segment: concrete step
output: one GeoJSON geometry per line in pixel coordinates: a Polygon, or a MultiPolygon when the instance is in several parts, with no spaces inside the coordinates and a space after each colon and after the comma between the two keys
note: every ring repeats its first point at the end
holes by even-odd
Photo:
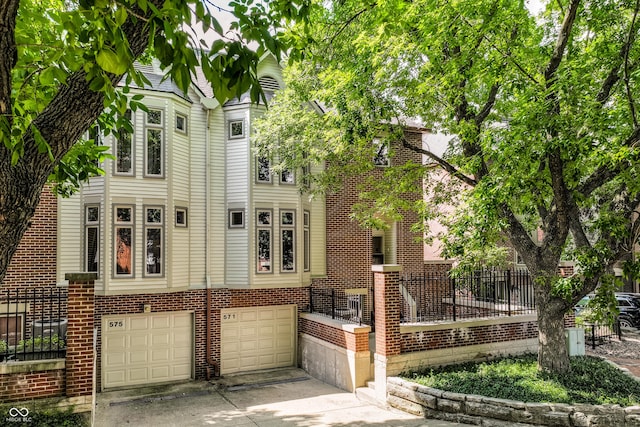
{"type": "Polygon", "coordinates": [[[356,388],[355,394],[358,399],[364,402],[376,405],[377,406],[381,406],[381,403],[377,401],[375,391],[373,388],[365,387],[356,388]]]}

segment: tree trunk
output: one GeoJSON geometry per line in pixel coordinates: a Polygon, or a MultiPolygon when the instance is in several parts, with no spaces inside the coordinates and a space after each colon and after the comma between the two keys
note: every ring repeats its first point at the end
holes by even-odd
{"type": "Polygon", "coordinates": [[[566,302],[559,298],[550,296],[549,288],[540,290],[541,286],[536,286],[536,298],[538,330],[538,342],[539,346],[538,353],[538,367],[542,372],[557,373],[564,373],[570,371],[570,362],[566,344],[564,321],[564,317],[566,309],[566,302]]]}

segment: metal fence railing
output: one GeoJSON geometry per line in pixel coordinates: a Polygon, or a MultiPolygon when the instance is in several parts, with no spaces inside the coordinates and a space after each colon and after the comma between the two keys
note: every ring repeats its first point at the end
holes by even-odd
{"type": "Polygon", "coordinates": [[[585,345],[590,345],[593,350],[598,346],[609,342],[614,339],[621,340],[622,338],[622,331],[619,319],[616,319],[613,325],[602,323],[591,323],[587,322],[576,325],[584,330],[585,345]]]}
{"type": "Polygon", "coordinates": [[[67,290],[63,288],[50,287],[40,288],[10,289],[0,289],[0,361],[40,360],[64,357],[66,350],[67,310],[67,290]]]}
{"type": "Polygon", "coordinates": [[[407,323],[442,321],[454,321],[462,319],[493,317],[535,313],[534,290],[528,271],[512,270],[481,270],[453,276],[446,272],[404,276],[401,280],[401,291],[403,299],[401,321],[407,323]]]}
{"type": "Polygon", "coordinates": [[[331,288],[319,288],[309,287],[309,312],[318,314],[335,319],[351,323],[356,323],[360,325],[368,321],[366,306],[366,295],[362,294],[347,294],[345,291],[331,288]]]}

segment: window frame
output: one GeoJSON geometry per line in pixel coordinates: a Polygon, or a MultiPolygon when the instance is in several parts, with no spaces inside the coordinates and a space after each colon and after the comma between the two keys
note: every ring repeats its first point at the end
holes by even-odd
{"type": "Polygon", "coordinates": [[[100,204],[86,204],[84,207],[84,241],[83,262],[85,271],[90,272],[94,272],[99,275],[100,267],[100,204]],[[95,250],[94,259],[97,260],[91,264],[95,264],[95,269],[90,269],[90,264],[89,259],[90,255],[89,250],[89,230],[95,230],[95,250]],[[89,220],[89,209],[93,209],[97,209],[97,220],[89,220]]]}
{"type": "Polygon", "coordinates": [[[143,205],[144,221],[144,227],[143,234],[145,246],[144,257],[144,268],[143,277],[150,278],[164,277],[165,273],[165,226],[165,218],[164,220],[165,210],[163,206],[153,205],[143,205]],[[159,267],[159,272],[149,272],[149,231],[155,231],[159,231],[160,242],[159,243],[159,254],[156,258],[160,260],[155,264],[159,267]],[[150,210],[159,210],[160,215],[158,222],[150,222],[148,214],[150,210]]]}
{"type": "Polygon", "coordinates": [[[245,126],[244,119],[230,119],[229,121],[228,119],[228,124],[227,129],[228,135],[227,135],[229,140],[241,139],[245,137],[245,126]],[[241,132],[238,134],[234,134],[233,131],[234,125],[239,123],[241,126],[241,132]]]}
{"type": "Polygon", "coordinates": [[[280,273],[295,273],[297,270],[297,264],[296,259],[297,255],[296,234],[296,209],[281,209],[279,212],[279,224],[280,228],[279,232],[280,242],[280,273]],[[291,252],[291,261],[292,267],[288,269],[285,269],[285,242],[290,241],[291,248],[286,250],[291,252]],[[284,215],[290,215],[291,221],[290,223],[284,221],[284,215]],[[290,237],[285,239],[285,233],[290,234],[290,237]]]}
{"type": "Polygon", "coordinates": [[[376,150],[374,156],[372,160],[375,167],[385,168],[391,166],[391,161],[389,155],[389,151],[390,147],[388,142],[384,142],[384,141],[378,138],[374,138],[372,142],[376,150]],[[377,159],[382,159],[385,161],[382,163],[377,159]]]}
{"type": "Polygon", "coordinates": [[[188,135],[189,124],[188,123],[188,115],[178,112],[177,112],[175,116],[175,128],[176,132],[186,135],[188,135]],[[184,129],[180,129],[178,125],[178,121],[180,118],[183,119],[184,127],[184,129]]]}
{"type": "Polygon", "coordinates": [[[255,222],[256,228],[255,235],[256,241],[255,248],[256,274],[273,274],[273,232],[273,209],[262,208],[258,208],[255,210],[256,218],[255,222]],[[261,270],[261,251],[260,247],[261,241],[260,236],[261,232],[267,232],[269,236],[269,245],[268,249],[269,253],[269,257],[266,261],[268,262],[268,270],[261,270]],[[269,223],[260,223],[260,213],[269,213],[269,223]]]}
{"type": "Polygon", "coordinates": [[[244,229],[245,227],[246,221],[245,210],[243,209],[228,209],[228,228],[231,229],[244,229]],[[236,214],[240,214],[241,218],[241,223],[237,224],[238,223],[234,223],[234,215],[236,214]]]}
{"type": "Polygon", "coordinates": [[[114,155],[116,158],[114,162],[114,175],[123,176],[135,176],[135,160],[136,156],[135,149],[135,121],[134,112],[129,109],[124,113],[129,115],[128,118],[132,127],[132,133],[122,128],[117,129],[113,134],[114,143],[113,148],[114,155]],[[119,147],[122,135],[129,135],[130,164],[129,172],[124,172],[119,170],[119,166],[120,152],[119,147]]]}
{"type": "Polygon", "coordinates": [[[135,205],[123,204],[116,204],[113,208],[113,236],[114,236],[112,257],[113,255],[113,269],[112,276],[116,279],[126,279],[135,277],[135,205]],[[127,273],[118,273],[118,262],[119,246],[117,242],[118,232],[121,229],[130,231],[129,254],[130,271],[127,273]],[[126,209],[130,210],[130,221],[118,220],[118,209],[126,209]]]}
{"type": "Polygon", "coordinates": [[[148,108],[149,112],[145,112],[144,133],[144,177],[149,178],[165,178],[165,132],[164,128],[165,120],[165,111],[161,108],[148,108]],[[159,163],[160,173],[150,173],[149,170],[150,164],[149,147],[149,136],[150,132],[159,132],[159,163]],[[160,113],[160,123],[153,123],[149,121],[150,113],[152,111],[156,111],[160,113]]]}
{"type": "Polygon", "coordinates": [[[303,271],[307,272],[311,270],[311,256],[310,221],[310,210],[303,210],[303,248],[304,252],[303,257],[303,271]]]}
{"type": "Polygon", "coordinates": [[[271,170],[271,159],[267,157],[260,156],[256,156],[255,169],[255,182],[258,184],[273,184],[273,174],[271,170]],[[267,179],[260,179],[261,164],[266,161],[266,170],[268,171],[267,175],[267,179]]]}
{"type": "Polygon", "coordinates": [[[175,210],[175,226],[179,228],[188,228],[188,208],[184,207],[176,207],[175,210]],[[183,215],[184,220],[182,223],[178,221],[178,213],[182,213],[183,215]]]}

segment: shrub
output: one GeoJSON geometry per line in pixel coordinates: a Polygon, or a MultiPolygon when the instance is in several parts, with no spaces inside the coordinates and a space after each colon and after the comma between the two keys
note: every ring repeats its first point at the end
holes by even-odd
{"type": "Polygon", "coordinates": [[[62,349],[66,347],[66,342],[57,336],[59,335],[54,335],[50,337],[33,337],[26,340],[20,340],[17,347],[17,352],[24,351],[44,351],[57,350],[62,349]]]}

